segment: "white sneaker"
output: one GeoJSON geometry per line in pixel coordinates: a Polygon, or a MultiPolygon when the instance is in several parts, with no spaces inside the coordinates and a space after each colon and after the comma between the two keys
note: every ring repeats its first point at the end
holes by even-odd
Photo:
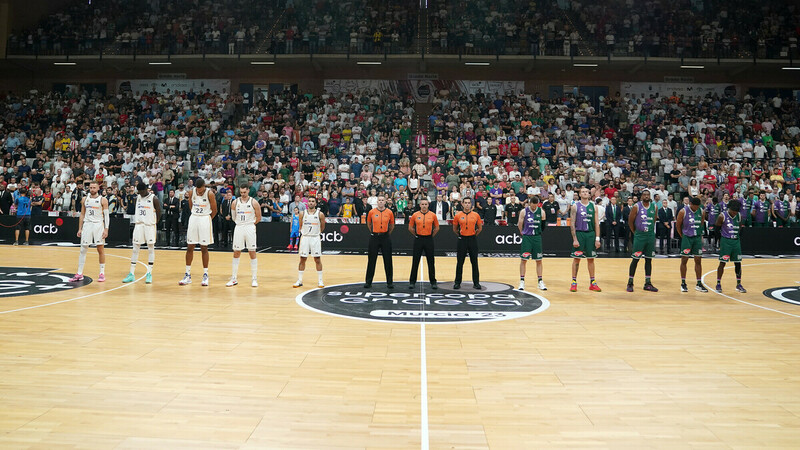
{"type": "Polygon", "coordinates": [[[186,285],[191,284],[192,280],[190,275],[186,274],[182,280],[180,282],[179,280],[179,285],[186,285]]]}
{"type": "Polygon", "coordinates": [[[524,282],[520,282],[520,283],[517,289],[523,291],[521,290],[525,290],[525,287],[524,282]]]}
{"type": "Polygon", "coordinates": [[[258,283],[256,278],[253,278],[251,284],[252,287],[258,287],[258,283]]]}
{"type": "Polygon", "coordinates": [[[547,288],[543,280],[540,280],[538,283],[538,289],[541,290],[547,290],[547,288]]]}
{"type": "Polygon", "coordinates": [[[303,286],[303,283],[299,280],[294,283],[293,288],[298,288],[303,286]]]}
{"type": "Polygon", "coordinates": [[[230,287],[238,285],[238,280],[234,278],[231,278],[229,282],[226,283],[226,287],[230,287]]]}
{"type": "Polygon", "coordinates": [[[207,273],[204,273],[203,276],[201,283],[201,286],[208,286],[209,284],[209,277],[207,273]]]}

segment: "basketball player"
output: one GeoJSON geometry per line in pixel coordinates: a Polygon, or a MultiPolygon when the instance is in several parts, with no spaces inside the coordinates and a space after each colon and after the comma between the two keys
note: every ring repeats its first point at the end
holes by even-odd
{"type": "Polygon", "coordinates": [[[717,278],[716,291],[722,293],[721,281],[724,271],[726,263],[730,261],[734,261],[737,284],[735,289],[741,293],[747,293],[746,289],[741,284],[742,273],[741,258],[742,253],[739,235],[742,219],[740,212],[741,206],[739,200],[733,200],[729,202],[727,211],[718,216],[716,224],[720,229],[721,237],[719,256],[719,265],[717,271],[717,278]]]}
{"type": "Polygon", "coordinates": [[[386,199],[384,195],[379,195],[377,199],[377,207],[368,212],[366,222],[370,233],[370,237],[368,247],[368,258],[366,275],[364,288],[370,288],[374,277],[377,260],[379,249],[382,255],[388,290],[394,288],[393,281],[392,247],[391,234],[394,228],[395,217],[392,211],[386,208],[386,199]]]}
{"type": "Polygon", "coordinates": [[[645,283],[643,288],[645,291],[658,292],[658,289],[653,286],[651,282],[652,266],[652,259],[655,254],[656,237],[655,236],[656,208],[650,197],[651,195],[649,190],[645,189],[642,192],[640,201],[633,206],[629,215],[628,222],[630,228],[633,235],[631,262],[629,269],[629,278],[626,290],[629,292],[634,292],[633,282],[636,270],[640,259],[645,257],[645,283]]]}
{"type": "Polygon", "coordinates": [[[409,289],[414,289],[417,279],[419,264],[424,251],[428,268],[429,281],[432,289],[438,289],[437,279],[435,273],[434,244],[433,238],[439,231],[439,225],[438,218],[435,213],[429,210],[429,200],[424,197],[419,200],[420,211],[415,212],[408,221],[409,230],[414,237],[412,264],[409,280],[409,289]]]}
{"type": "Polygon", "coordinates": [[[702,227],[706,219],[705,212],[701,207],[701,200],[694,196],[690,201],[690,205],[683,207],[678,213],[676,221],[676,231],[681,237],[681,263],[680,267],[681,281],[681,292],[688,292],[688,287],[686,283],[687,264],[690,256],[694,257],[694,264],[697,283],[695,289],[701,292],[708,292],[701,280],[702,274],[702,227]]]}
{"type": "Polygon", "coordinates": [[[477,244],[477,236],[482,230],[483,222],[479,215],[473,209],[473,199],[468,197],[462,200],[462,206],[463,210],[458,212],[455,216],[453,222],[453,230],[458,238],[457,251],[457,260],[456,271],[453,289],[459,289],[461,284],[464,263],[468,252],[472,268],[473,289],[482,289],[479,280],[478,253],[477,244]]]}
{"type": "Polygon", "coordinates": [[[189,200],[190,215],[187,228],[187,247],[185,259],[186,265],[184,278],[180,281],[178,285],[187,285],[191,283],[191,267],[195,246],[200,244],[204,271],[201,286],[209,286],[208,272],[209,258],[208,246],[214,243],[212,221],[217,212],[216,196],[206,187],[203,178],[198,178],[195,182],[195,187],[191,192],[189,200]]]}
{"type": "Polygon", "coordinates": [[[135,207],[134,220],[135,225],[134,229],[132,242],[133,246],[130,271],[122,283],[134,282],[135,278],[134,274],[141,245],[146,243],[148,248],[148,262],[147,271],[145,279],[146,284],[152,283],[152,271],[155,257],[156,225],[159,221],[161,214],[161,205],[158,199],[154,194],[149,192],[147,185],[140,181],[137,186],[138,194],[135,207]]]}
{"type": "Polygon", "coordinates": [[[321,234],[324,230],[325,226],[325,216],[321,211],[317,210],[317,202],[316,197],[311,196],[308,200],[308,208],[300,213],[301,234],[299,248],[300,262],[298,268],[298,281],[293,285],[294,289],[303,286],[303,276],[308,256],[311,255],[314,259],[318,276],[318,287],[324,287],[323,278],[323,271],[321,259],[321,234]]]}
{"type": "Polygon", "coordinates": [[[520,282],[518,290],[525,290],[524,284],[527,265],[529,259],[536,261],[536,265],[538,281],[538,288],[541,290],[548,290],[543,280],[543,268],[542,259],[543,255],[542,246],[542,225],[546,220],[544,210],[539,207],[540,198],[535,195],[530,198],[527,206],[520,215],[518,221],[518,228],[522,236],[522,240],[520,256],[520,282]]]}
{"type": "Polygon", "coordinates": [[[258,263],[256,249],[256,223],[260,222],[261,218],[261,209],[256,200],[249,196],[249,187],[242,185],[239,189],[240,197],[233,201],[231,206],[231,210],[234,215],[233,249],[232,274],[230,281],[226,285],[228,288],[239,284],[237,279],[240,256],[243,249],[247,249],[250,257],[251,277],[251,287],[257,287],[257,271],[258,263]]]}
{"type": "Polygon", "coordinates": [[[570,207],[570,227],[573,240],[573,250],[571,256],[573,258],[571,292],[577,292],[577,275],[581,259],[587,259],[587,267],[590,278],[590,291],[602,292],[595,280],[595,267],[594,260],[597,254],[597,249],[601,246],[599,228],[599,216],[596,211],[594,203],[590,201],[590,190],[585,186],[580,188],[580,201],[570,207]]]}
{"type": "Polygon", "coordinates": [[[83,199],[77,236],[81,238],[81,246],[77,273],[70,279],[71,283],[84,280],[83,271],[87,253],[90,245],[96,245],[99,258],[100,273],[97,282],[105,282],[104,270],[105,266],[104,241],[108,234],[110,219],[107,199],[99,194],[99,185],[97,181],[92,181],[89,186],[90,194],[83,199]]]}

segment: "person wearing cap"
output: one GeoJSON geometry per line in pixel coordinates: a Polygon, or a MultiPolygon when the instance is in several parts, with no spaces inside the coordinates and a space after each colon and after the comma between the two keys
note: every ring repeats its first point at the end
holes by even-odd
{"type": "Polygon", "coordinates": [[[706,214],[701,205],[701,200],[696,197],[692,197],[689,205],[683,207],[678,213],[676,220],[676,231],[681,238],[681,263],[680,267],[681,281],[681,292],[688,292],[688,287],[686,283],[687,265],[689,257],[694,257],[696,279],[697,281],[695,289],[700,292],[708,292],[701,280],[702,274],[702,227],[706,219],[706,214]]]}
{"type": "Polygon", "coordinates": [[[469,255],[472,268],[473,289],[481,289],[478,262],[477,236],[482,231],[483,225],[483,221],[478,214],[472,209],[473,199],[469,197],[462,199],[462,204],[463,210],[458,212],[455,216],[453,222],[453,230],[458,238],[457,251],[457,260],[456,271],[453,289],[459,289],[461,284],[463,269],[467,253],[469,255]]]}
{"type": "Polygon", "coordinates": [[[380,194],[377,199],[377,204],[376,208],[370,210],[367,214],[366,224],[370,232],[370,237],[368,247],[368,260],[364,288],[370,288],[374,277],[376,266],[378,253],[379,249],[383,258],[387,286],[388,290],[393,288],[393,274],[391,234],[394,228],[395,220],[393,212],[386,207],[386,197],[380,194]]]}
{"type": "Polygon", "coordinates": [[[433,237],[439,232],[439,223],[435,213],[429,210],[429,200],[423,197],[418,204],[420,210],[414,213],[408,220],[408,229],[415,238],[413,249],[412,267],[409,279],[409,289],[414,289],[417,277],[420,260],[424,251],[428,268],[429,279],[432,289],[438,289],[435,273],[434,250],[434,244],[433,237]]]}
{"type": "Polygon", "coordinates": [[[738,200],[733,200],[728,203],[727,210],[717,217],[716,226],[720,229],[721,239],[719,253],[719,265],[717,271],[717,278],[716,291],[720,293],[722,292],[721,280],[724,273],[726,263],[730,261],[734,261],[737,284],[735,289],[741,293],[747,293],[746,289],[741,285],[742,271],[742,267],[741,263],[742,255],[740,237],[739,235],[742,224],[742,215],[740,214],[741,204],[738,200]]]}

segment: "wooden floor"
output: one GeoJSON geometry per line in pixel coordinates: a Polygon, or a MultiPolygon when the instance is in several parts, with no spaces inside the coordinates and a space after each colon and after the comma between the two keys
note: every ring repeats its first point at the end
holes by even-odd
{"type": "MultiPolygon", "coordinates": [[[[419,448],[429,444],[431,448],[686,448],[798,448],[800,444],[800,307],[766,298],[762,290],[800,283],[800,260],[746,260],[743,273],[749,294],[733,293],[732,270],[726,276],[727,297],[714,293],[679,293],[678,260],[656,259],[654,282],[662,292],[642,293],[639,274],[634,295],[624,292],[628,260],[598,259],[598,277],[603,293],[588,292],[585,268],[581,266],[580,293],[569,293],[569,259],[549,259],[544,262],[550,308],[536,315],[508,321],[425,327],[427,421],[423,417],[421,325],[364,322],[314,313],[295,303],[296,256],[259,254],[261,288],[223,286],[230,273],[230,253],[212,253],[210,287],[176,285],[183,272],[183,252],[158,251],[153,285],[119,283],[128,271],[129,250],[109,250],[107,281],[60,293],[0,298],[0,448],[419,448]]],[[[58,268],[71,273],[77,264],[77,248],[1,247],[2,266],[58,268]]],[[[363,281],[365,256],[323,256],[328,284],[363,281]]],[[[514,259],[482,259],[483,280],[517,284],[518,262],[514,259]]],[[[437,258],[440,278],[451,280],[455,259],[437,258]]],[[[407,276],[410,257],[396,257],[397,280],[407,276]]],[[[97,254],[89,253],[86,275],[97,276],[97,254]]],[[[243,257],[239,279],[249,280],[249,266],[243,257]]],[[[717,267],[713,260],[705,260],[704,273],[717,267]]],[[[193,274],[202,271],[197,257],[193,274]]],[[[313,269],[305,277],[314,281],[313,269]]]]}

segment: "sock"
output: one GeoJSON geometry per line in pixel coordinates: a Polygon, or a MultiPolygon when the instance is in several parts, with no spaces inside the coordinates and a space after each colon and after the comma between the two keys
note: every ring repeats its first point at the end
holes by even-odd
{"type": "Polygon", "coordinates": [[[633,276],[629,276],[628,284],[633,284],[634,281],[634,277],[633,276]]]}
{"type": "Polygon", "coordinates": [[[318,283],[319,285],[323,285],[323,272],[321,271],[317,271],[318,277],[318,283]]]}
{"type": "Polygon", "coordinates": [[[190,270],[191,272],[191,267],[192,266],[189,265],[185,266],[185,273],[188,277],[189,276],[191,275],[190,270]]]}
{"type": "Polygon", "coordinates": [[[541,276],[539,276],[537,277],[539,282],[541,282],[543,279],[543,277],[541,276]]]}
{"type": "Polygon", "coordinates": [[[525,277],[523,276],[521,276],[520,279],[520,281],[524,282],[525,281],[525,277]]]}
{"type": "Polygon", "coordinates": [[[684,277],[681,278],[681,283],[682,285],[686,284],[686,278],[684,277]]]}
{"type": "Polygon", "coordinates": [[[130,272],[131,274],[135,274],[135,269],[137,264],[139,251],[140,250],[139,246],[134,245],[133,248],[130,262],[131,262],[130,272]]]}
{"type": "Polygon", "coordinates": [[[240,258],[233,258],[232,263],[232,278],[237,280],[238,276],[238,268],[239,266],[240,258]]]}
{"type": "Polygon", "coordinates": [[[646,276],[645,279],[645,284],[651,284],[651,278],[648,276],[646,276]]]}
{"type": "Polygon", "coordinates": [[[697,280],[697,284],[700,285],[702,285],[702,280],[698,278],[697,280]]]}
{"type": "Polygon", "coordinates": [[[298,271],[298,280],[301,284],[303,280],[303,277],[304,271],[298,271]]]}
{"type": "Polygon", "coordinates": [[[718,278],[717,280],[717,284],[721,284],[721,278],[718,278]]]}
{"type": "Polygon", "coordinates": [[[251,259],[250,262],[251,271],[251,275],[253,279],[257,278],[258,268],[258,259],[251,259]]]}
{"type": "Polygon", "coordinates": [[[204,276],[207,276],[208,274],[208,268],[204,268],[204,276]]]}
{"type": "Polygon", "coordinates": [[[154,264],[155,256],[155,247],[153,244],[152,246],[148,246],[148,265],[147,272],[148,274],[152,273],[152,269],[154,264]]]}
{"type": "Polygon", "coordinates": [[[576,277],[572,277],[572,282],[573,284],[577,284],[577,282],[576,277]]]}
{"type": "Polygon", "coordinates": [[[77,274],[82,275],[86,259],[86,257],[88,250],[88,246],[81,246],[79,257],[79,262],[78,267],[77,274]]]}
{"type": "Polygon", "coordinates": [[[105,264],[99,264],[99,268],[100,270],[99,272],[101,275],[104,274],[105,268],[105,264]]]}
{"type": "Polygon", "coordinates": [[[594,277],[590,277],[590,283],[593,284],[595,283],[595,279],[594,277]]]}

